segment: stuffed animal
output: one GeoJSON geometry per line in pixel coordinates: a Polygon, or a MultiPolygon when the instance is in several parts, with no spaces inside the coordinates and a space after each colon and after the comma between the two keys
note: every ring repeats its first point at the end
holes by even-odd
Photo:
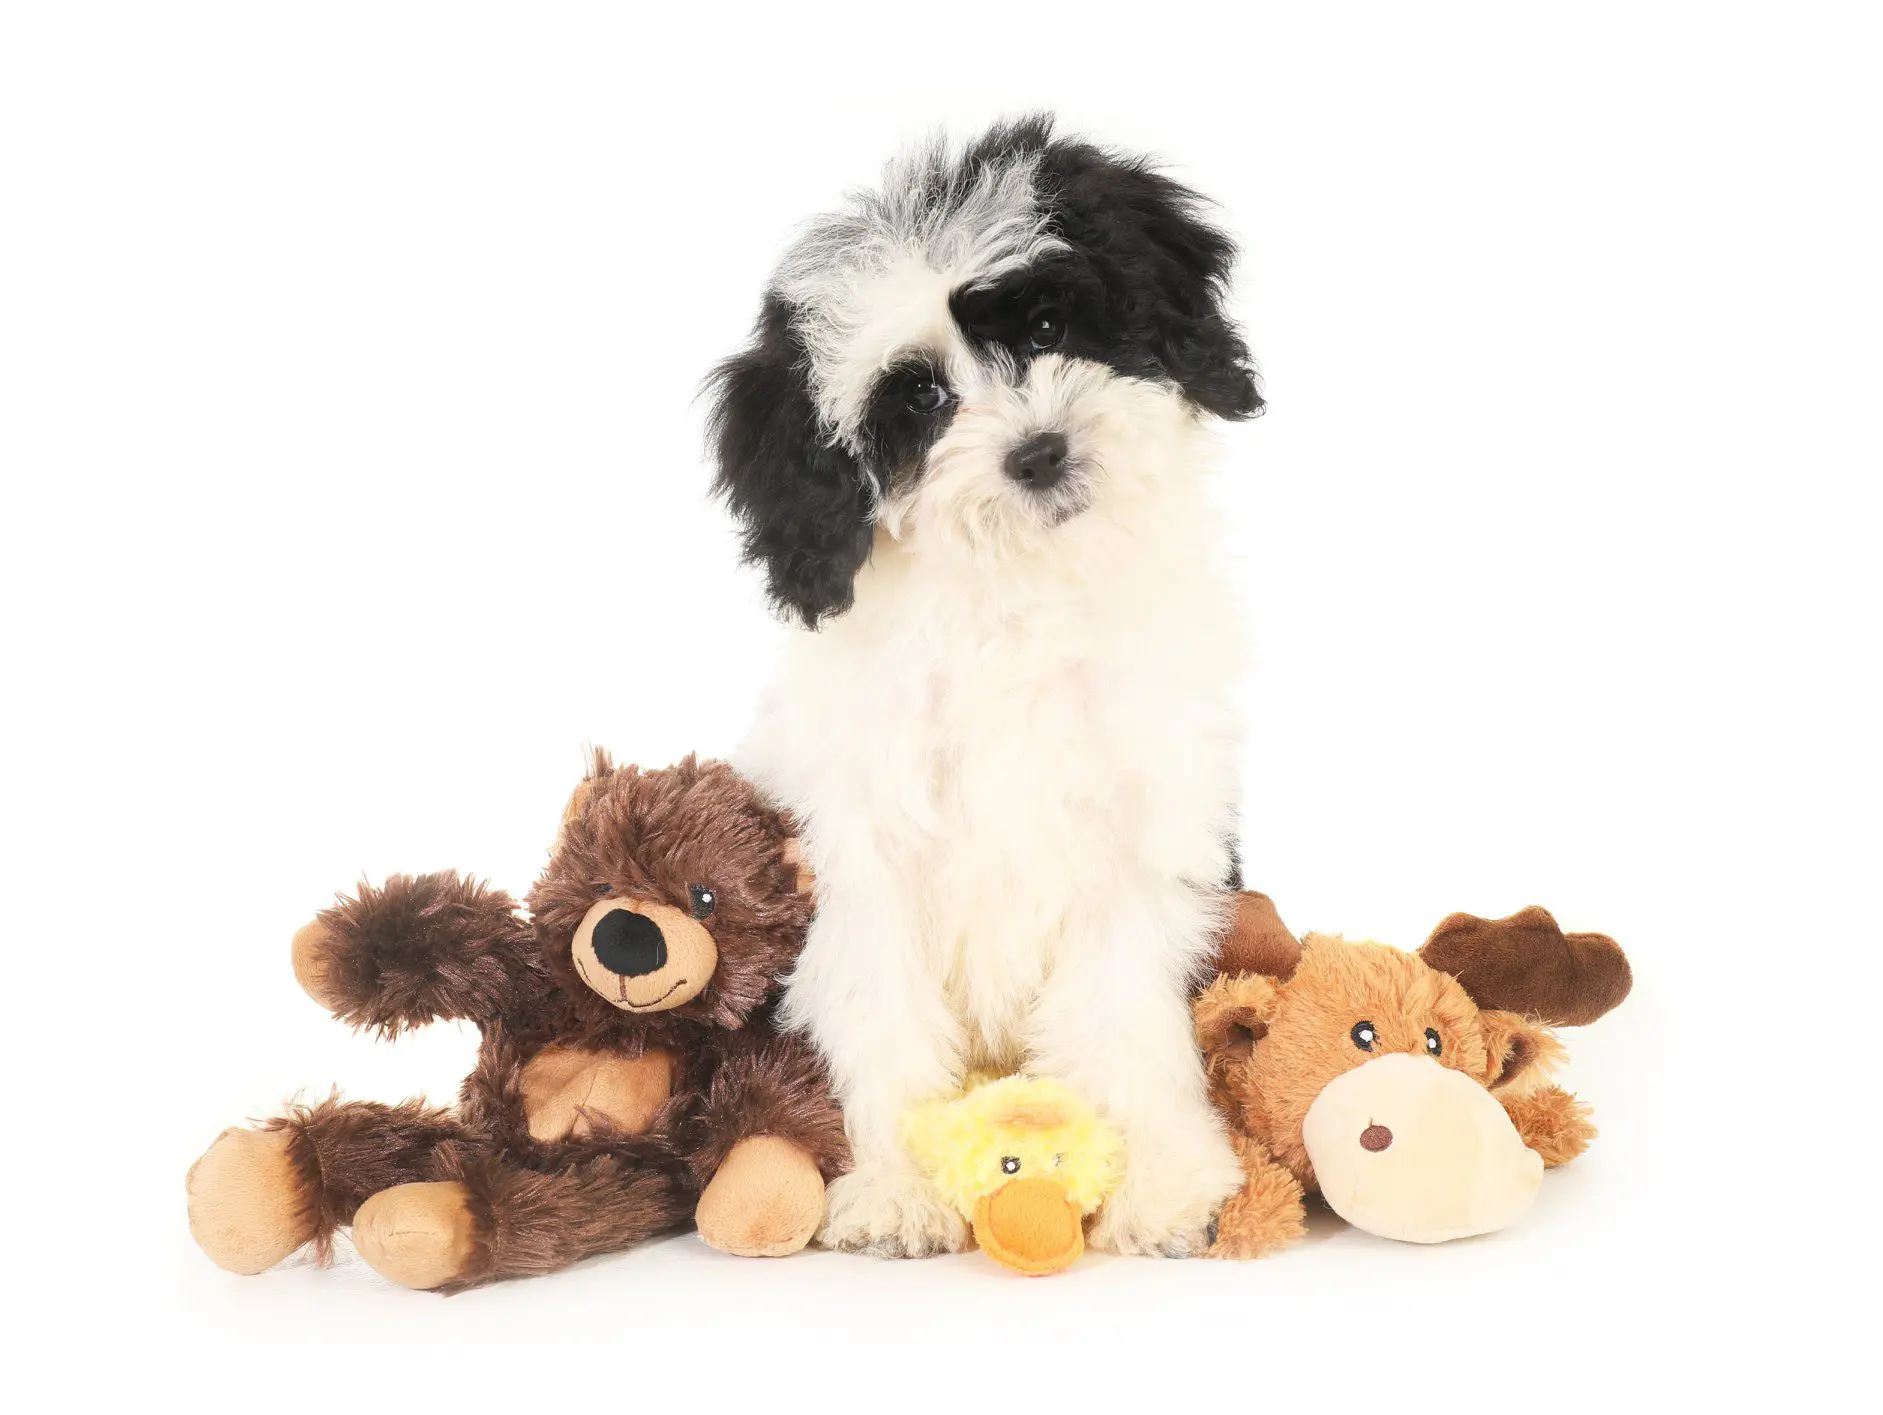
{"type": "Polygon", "coordinates": [[[822,1218],[824,1187],[848,1162],[841,1117],[815,1056],[771,1026],[778,978],[800,950],[812,907],[798,880],[790,824],[729,766],[690,758],[667,770],[618,769],[600,751],[568,805],[553,855],[528,897],[528,920],[507,895],[452,873],[394,877],[323,912],[294,937],[293,970],[306,991],[343,1021],[386,1037],[441,1019],[470,1019],[483,1032],[478,1058],[455,1109],[327,1100],[221,1136],[189,1171],[190,1228],[207,1255],[230,1272],[258,1273],[309,1244],[324,1261],[336,1228],[351,1224],[354,1246],[377,1272],[410,1288],[447,1290],[548,1271],[694,1223],[707,1242],[732,1254],[783,1255],[803,1247],[822,1218]]]}
{"type": "Polygon", "coordinates": [[[978,1246],[1002,1265],[1028,1276],[1048,1275],[1068,1267],[1083,1251],[1083,1223],[1115,1189],[1121,1177],[1122,1141],[1117,1131],[1065,1083],[1049,1078],[1011,1076],[999,1079],[972,1079],[963,1094],[915,1108],[903,1119],[906,1146],[940,1192],[969,1221],[978,1246]]]}
{"type": "Polygon", "coordinates": [[[1453,914],[1416,953],[1312,933],[1297,943],[1262,895],[1243,895],[1222,954],[1223,971],[1197,1000],[1194,1012],[1214,1099],[1230,1120],[1247,1183],[1222,1209],[1212,1256],[1253,1257],[1278,1249],[1303,1232],[1304,1192],[1318,1191],[1352,1225],[1383,1237],[1427,1243],[1497,1230],[1519,1218],[1534,1196],[1542,1170],[1579,1155],[1594,1134],[1587,1107],[1549,1080],[1565,1051],[1551,1026],[1590,1023],[1622,1001],[1632,983],[1627,961],[1612,939],[1596,934],[1564,934],[1546,911],[1534,907],[1498,921],[1453,914]]]}

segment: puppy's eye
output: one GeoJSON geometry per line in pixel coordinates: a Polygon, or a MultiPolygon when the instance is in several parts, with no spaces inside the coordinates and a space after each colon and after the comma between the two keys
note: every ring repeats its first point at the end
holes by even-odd
{"type": "Polygon", "coordinates": [[[693,917],[697,920],[703,920],[712,914],[717,902],[716,892],[709,887],[696,885],[690,888],[691,910],[693,917]]]}
{"type": "Polygon", "coordinates": [[[1364,1051],[1371,1051],[1376,1041],[1376,1031],[1371,1021],[1362,1021],[1355,1024],[1350,1033],[1351,1038],[1356,1047],[1364,1051]]]}
{"type": "Polygon", "coordinates": [[[1425,1032],[1425,1039],[1426,1049],[1431,1056],[1436,1057],[1440,1055],[1442,1048],[1442,1042],[1440,1036],[1434,1028],[1427,1028],[1425,1032]]]}
{"type": "Polygon", "coordinates": [[[920,413],[932,413],[938,411],[949,402],[950,394],[946,386],[932,378],[923,378],[912,383],[906,396],[907,407],[912,411],[920,413]]]}
{"type": "Polygon", "coordinates": [[[1021,1167],[1021,1162],[1017,1157],[1009,1156],[1001,1158],[1001,1168],[1004,1174],[1011,1175],[1018,1173],[1021,1167]]]}
{"type": "Polygon", "coordinates": [[[1055,347],[1062,342],[1065,332],[1064,316],[1057,308],[1048,306],[1036,311],[1028,320],[1028,335],[1031,348],[1036,351],[1044,351],[1055,347]]]}

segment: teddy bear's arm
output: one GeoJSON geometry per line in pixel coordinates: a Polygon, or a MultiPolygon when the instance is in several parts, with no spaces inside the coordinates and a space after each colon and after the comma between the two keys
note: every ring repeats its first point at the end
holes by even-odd
{"type": "Polygon", "coordinates": [[[418,876],[394,875],[378,888],[363,883],[356,898],[343,897],[295,934],[293,970],[306,991],[344,1022],[388,1035],[437,1020],[462,1019],[483,1022],[504,1014],[524,989],[541,982],[527,926],[510,896],[450,871],[418,876]]]}
{"type": "Polygon", "coordinates": [[[709,1083],[688,1148],[695,1172],[704,1185],[739,1141],[766,1134],[791,1141],[809,1154],[827,1180],[848,1168],[850,1154],[840,1109],[831,1093],[826,1072],[815,1052],[799,1038],[733,1034],[709,1083]]]}
{"type": "Polygon", "coordinates": [[[849,1153],[841,1113],[830,1092],[824,1067],[800,1039],[735,1034],[708,1084],[689,1136],[689,1158],[702,1191],[694,1219],[703,1240],[723,1251],[749,1256],[781,1256],[802,1249],[824,1218],[826,1183],[849,1166],[849,1153]]]}
{"type": "Polygon", "coordinates": [[[1305,1232],[1305,1206],[1303,1190],[1292,1173],[1271,1158],[1259,1142],[1245,1134],[1236,1134],[1231,1137],[1246,1176],[1244,1186],[1225,1203],[1218,1216],[1217,1236],[1209,1252],[1210,1257],[1239,1259],[1258,1258],[1290,1244],[1305,1232]]]}

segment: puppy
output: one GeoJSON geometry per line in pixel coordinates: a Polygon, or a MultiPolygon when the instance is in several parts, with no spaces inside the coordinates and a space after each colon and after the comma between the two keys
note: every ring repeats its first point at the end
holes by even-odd
{"type": "Polygon", "coordinates": [[[1102,1107],[1126,1134],[1127,1172],[1090,1238],[1110,1251],[1180,1255],[1203,1250],[1213,1213],[1241,1176],[1205,1088],[1187,998],[1230,898],[1238,729],[1230,700],[1240,637],[1214,556],[1218,525],[1203,493],[1214,419],[1248,419],[1263,408],[1243,338],[1222,309],[1233,244],[1205,220],[1201,198],[1141,161],[1056,135],[1046,117],[996,127],[961,150],[935,141],[890,163],[880,188],[809,224],[775,271],[749,348],[722,364],[709,385],[718,483],[775,603],[800,625],[740,764],[799,818],[820,907],[786,997],[787,1016],[822,1048],[837,1081],[857,1162],[832,1188],[823,1241],[838,1248],[912,1257],[963,1247],[964,1225],[917,1174],[897,1141],[900,1116],[980,1068],[1059,1076],[1102,1107]]]}

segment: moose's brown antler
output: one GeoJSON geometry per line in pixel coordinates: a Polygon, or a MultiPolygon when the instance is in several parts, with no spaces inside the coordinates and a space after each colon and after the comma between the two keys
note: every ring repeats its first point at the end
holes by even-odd
{"type": "Polygon", "coordinates": [[[1480,1008],[1507,1010],[1558,1025],[1587,1025],[1615,1007],[1628,995],[1632,982],[1631,968],[1618,944],[1609,936],[1591,933],[1565,934],[1546,910],[1533,905],[1503,919],[1489,920],[1463,913],[1453,914],[1440,923],[1418,953],[1429,965],[1456,978],[1480,1008]]]}
{"type": "Polygon", "coordinates": [[[1220,947],[1217,962],[1218,971],[1225,974],[1258,973],[1280,980],[1291,977],[1301,957],[1301,945],[1283,922],[1273,902],[1264,894],[1252,890],[1237,894],[1233,919],[1220,947]]]}

